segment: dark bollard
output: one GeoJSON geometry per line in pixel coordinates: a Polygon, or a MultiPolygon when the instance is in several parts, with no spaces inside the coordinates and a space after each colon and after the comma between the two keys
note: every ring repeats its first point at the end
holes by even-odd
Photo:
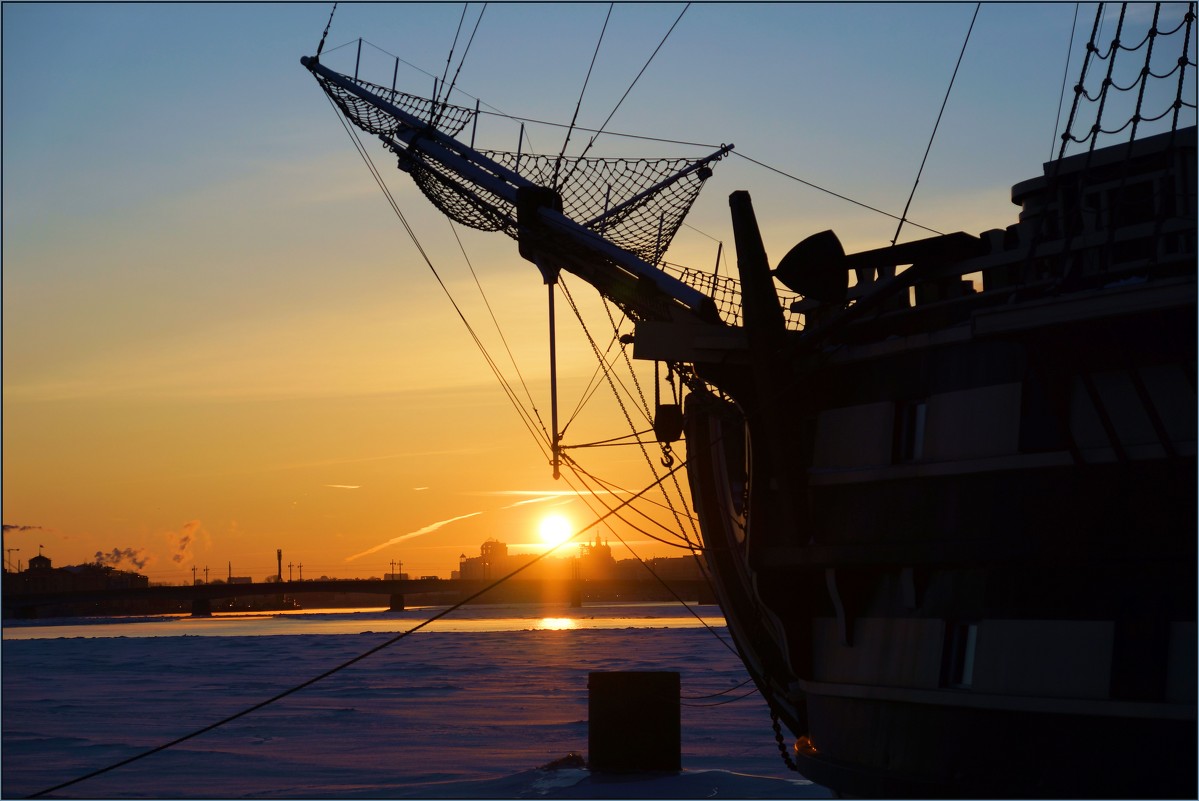
{"type": "Polygon", "coordinates": [[[405,604],[404,595],[401,593],[393,593],[390,597],[390,611],[405,611],[405,604]]]}
{"type": "Polygon", "coordinates": [[[681,771],[680,680],[678,672],[591,672],[589,676],[589,769],[598,772],[621,773],[656,771],[681,771]]]}

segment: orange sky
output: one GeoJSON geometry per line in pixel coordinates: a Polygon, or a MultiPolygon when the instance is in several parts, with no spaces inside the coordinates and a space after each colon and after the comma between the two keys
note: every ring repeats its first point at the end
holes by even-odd
{"type": "MultiPolygon", "coordinates": [[[[501,391],[456,313],[375,186],[299,56],[313,53],[330,6],[306,4],[28,4],[4,10],[3,542],[13,563],[44,551],[58,566],[103,559],[168,583],[190,581],[193,569],[263,578],[274,573],[276,548],[306,576],[379,577],[398,559],[411,575],[446,575],[490,536],[532,550],[540,517],[558,511],[581,527],[591,520],[582,501],[545,493],[567,491],[501,391]]],[[[693,142],[735,142],[739,152],[876,207],[902,210],[974,6],[699,4],[691,7],[609,128],[693,142]]],[[[944,230],[980,231],[1014,222],[1008,187],[1037,173],[1050,152],[1072,6],[985,6],[910,216],[944,230]]],[[[516,115],[566,122],[572,113],[607,6],[489,6],[457,85],[516,115]]],[[[880,247],[894,234],[895,222],[733,157],[720,163],[667,259],[711,269],[723,240],[723,270],[734,266],[726,197],[736,188],[752,191],[768,253],[776,260],[805,235],[833,226],[848,247],[880,247]]],[[[545,295],[538,275],[503,235],[458,232],[545,425],[549,420],[545,295]]],[[[425,71],[403,67],[399,86],[426,93],[443,68],[461,6],[350,4],[336,11],[324,62],[353,71],[352,40],[363,35],[425,71]]],[[[451,229],[378,146],[371,153],[456,301],[511,381],[517,377],[451,229]]],[[[617,5],[579,121],[598,126],[682,9],[680,5],[617,5]]],[[[568,418],[594,372],[591,350],[565,304],[560,304],[562,407],[568,418]]],[[[586,469],[635,492],[653,481],[645,456],[628,447],[576,450],[586,469]]],[[[579,444],[628,433],[625,417],[604,390],[570,426],[565,441],[579,444]]],[[[572,284],[604,348],[614,334],[588,287],[572,284]]],[[[617,522],[611,528],[644,555],[682,555],[617,522]]],[[[490,118],[481,145],[511,149],[517,132],[490,118]]],[[[541,151],[556,152],[563,131],[531,128],[526,133],[541,151]]],[[[656,152],[704,157],[711,149],[655,145],[656,152]]],[[[592,154],[632,147],[627,140],[603,137],[592,154]]],[[[638,366],[642,392],[652,400],[652,365],[638,366]]]]}

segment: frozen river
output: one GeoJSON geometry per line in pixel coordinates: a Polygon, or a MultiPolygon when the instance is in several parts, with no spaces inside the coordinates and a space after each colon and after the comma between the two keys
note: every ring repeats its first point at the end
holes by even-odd
{"type": "MultiPolygon", "coordinates": [[[[748,682],[716,607],[626,605],[567,607],[471,607],[398,641],[296,693],[163,751],[54,792],[53,796],[82,798],[607,797],[611,798],[828,797],[828,791],[787,770],[778,752],[766,704],[748,682]],[[542,765],[588,749],[587,682],[590,671],[673,670],[681,674],[682,773],[623,777],[592,775],[583,769],[539,770],[542,765]]],[[[5,626],[3,646],[3,798],[28,796],[132,757],[250,708],[395,638],[436,610],[414,609],[401,613],[373,611],[233,616],[200,621],[178,617],[5,626]]]]}

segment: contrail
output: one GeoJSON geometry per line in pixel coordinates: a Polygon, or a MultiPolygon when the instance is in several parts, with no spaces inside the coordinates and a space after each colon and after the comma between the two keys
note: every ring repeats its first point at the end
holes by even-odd
{"type": "Polygon", "coordinates": [[[454,517],[427,525],[417,530],[396,537],[360,553],[347,557],[346,562],[352,561],[360,557],[374,553],[384,548],[408,539],[433,532],[450,523],[482,514],[480,511],[454,517]]]}
{"type": "Polygon", "coordinates": [[[465,494],[503,497],[516,496],[527,496],[538,500],[567,497],[610,495],[626,495],[631,493],[625,490],[615,491],[602,490],[577,492],[573,490],[500,490],[498,491],[486,491],[474,492],[465,494]]]}
{"type": "Polygon", "coordinates": [[[545,502],[543,501],[557,500],[560,496],[552,495],[547,495],[547,496],[531,498],[515,502],[507,506],[501,507],[501,509],[508,509],[524,505],[545,502]]]}

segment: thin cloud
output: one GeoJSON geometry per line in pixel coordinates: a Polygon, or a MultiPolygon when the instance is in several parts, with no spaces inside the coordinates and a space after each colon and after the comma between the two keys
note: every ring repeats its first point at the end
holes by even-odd
{"type": "Polygon", "coordinates": [[[396,537],[360,553],[347,557],[345,561],[350,562],[360,557],[372,554],[387,547],[409,539],[433,532],[451,523],[479,515],[484,512],[478,511],[454,517],[427,525],[417,530],[396,537]]]}
{"type": "Polygon", "coordinates": [[[361,488],[361,485],[354,485],[332,484],[326,484],[322,486],[331,488],[346,489],[357,489],[361,488]]]}

